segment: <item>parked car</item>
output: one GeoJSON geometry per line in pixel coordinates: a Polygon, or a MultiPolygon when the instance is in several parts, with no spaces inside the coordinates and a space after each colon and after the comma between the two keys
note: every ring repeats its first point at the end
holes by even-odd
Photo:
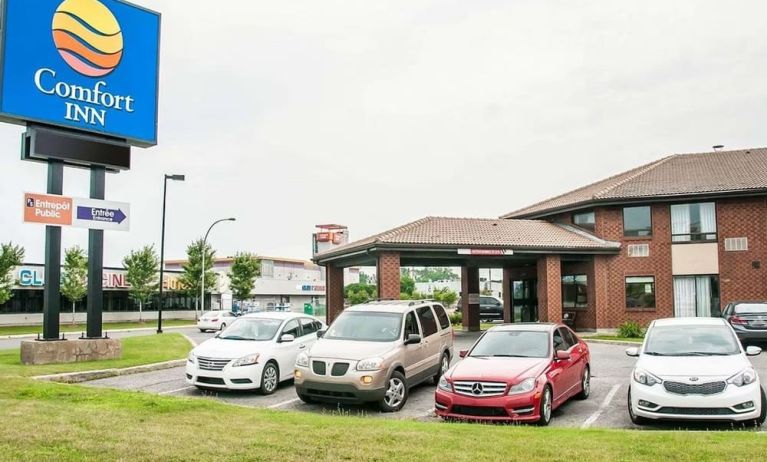
{"type": "Polygon", "coordinates": [[[636,424],[643,424],[651,420],[707,420],[752,422],[759,426],[764,422],[767,411],[767,400],[757,374],[747,356],[756,356],[762,351],[759,347],[751,346],[744,350],[732,327],[721,318],[675,318],[655,320],[650,324],[642,346],[627,349],[626,354],[639,358],[631,375],[628,399],[628,409],[631,420],[636,424]]]}
{"type": "Polygon", "coordinates": [[[469,350],[459,352],[464,359],[448,370],[440,380],[435,395],[435,411],[441,418],[466,420],[535,422],[541,425],[548,425],[551,420],[552,411],[574,396],[584,400],[590,395],[590,354],[588,346],[565,325],[549,323],[519,323],[494,327],[485,332],[469,350]]]}
{"type": "Polygon", "coordinates": [[[729,322],[741,342],[767,342],[767,301],[757,302],[747,302],[734,302],[727,304],[722,313],[722,317],[729,322]]]}
{"type": "Polygon", "coordinates": [[[200,316],[197,322],[197,326],[200,332],[213,331],[219,331],[225,329],[227,326],[232,324],[237,317],[235,313],[228,311],[209,311],[200,316]]]}
{"type": "Polygon", "coordinates": [[[410,387],[431,379],[435,384],[448,368],[453,354],[453,331],[443,306],[437,303],[420,301],[384,301],[352,306],[343,311],[316,343],[296,360],[295,384],[298,397],[305,402],[322,401],[354,403],[377,402],[384,412],[397,412],[406,404],[410,387]]]}
{"type": "MultiPolygon", "coordinates": [[[[479,297],[480,307],[480,321],[490,321],[503,320],[503,303],[499,298],[492,296],[483,296],[485,295],[479,297]]],[[[458,300],[456,309],[460,311],[462,306],[461,297],[458,300]]]]}
{"type": "Polygon", "coordinates": [[[205,341],[190,352],[186,366],[186,376],[187,382],[200,388],[233,389],[260,389],[261,393],[267,395],[276,391],[278,383],[293,378],[293,366],[299,352],[308,348],[317,341],[317,332],[324,329],[324,324],[315,318],[294,313],[283,313],[269,312],[242,316],[214,338],[205,341]]]}

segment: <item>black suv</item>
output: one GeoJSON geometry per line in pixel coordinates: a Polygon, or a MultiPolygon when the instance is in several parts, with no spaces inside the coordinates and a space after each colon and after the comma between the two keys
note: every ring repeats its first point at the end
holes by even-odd
{"type": "MultiPolygon", "coordinates": [[[[486,321],[503,320],[503,303],[498,298],[491,296],[484,296],[480,296],[480,321],[486,321]]],[[[457,305],[459,311],[461,308],[461,300],[459,297],[457,305]]]]}

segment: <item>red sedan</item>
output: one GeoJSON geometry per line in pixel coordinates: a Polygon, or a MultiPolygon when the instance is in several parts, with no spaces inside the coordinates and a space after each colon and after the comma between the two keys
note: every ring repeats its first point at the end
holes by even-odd
{"type": "Polygon", "coordinates": [[[531,323],[521,323],[493,327],[481,336],[470,350],[459,352],[463,359],[446,372],[439,382],[435,395],[435,408],[437,415],[447,419],[494,421],[522,421],[548,425],[553,411],[573,396],[586,400],[590,392],[590,358],[588,346],[563,324],[531,323]]]}

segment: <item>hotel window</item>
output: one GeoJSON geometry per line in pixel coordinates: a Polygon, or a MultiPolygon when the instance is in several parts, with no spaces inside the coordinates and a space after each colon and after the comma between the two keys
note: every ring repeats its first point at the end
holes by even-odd
{"type": "Polygon", "coordinates": [[[655,308],[655,284],[654,277],[650,276],[643,277],[626,277],[625,281],[626,297],[626,308],[655,308]]]}
{"type": "Polygon", "coordinates": [[[704,317],[717,316],[719,313],[719,285],[717,276],[706,275],[704,276],[686,276],[673,278],[674,288],[674,315],[677,317],[704,317]]]}
{"type": "Polygon", "coordinates": [[[672,242],[694,242],[717,241],[716,211],[715,205],[712,201],[707,203],[681,204],[671,205],[672,242]]]}
{"type": "Polygon", "coordinates": [[[595,231],[595,214],[593,210],[589,212],[573,214],[573,223],[580,227],[591,231],[595,231]]]}
{"type": "Polygon", "coordinates": [[[564,309],[587,309],[587,275],[568,275],[562,277],[562,305],[564,309]]]}
{"type": "Polygon", "coordinates": [[[624,236],[630,237],[645,236],[652,236],[652,231],[651,206],[640,206],[638,207],[627,207],[623,209],[623,220],[624,236]]]}

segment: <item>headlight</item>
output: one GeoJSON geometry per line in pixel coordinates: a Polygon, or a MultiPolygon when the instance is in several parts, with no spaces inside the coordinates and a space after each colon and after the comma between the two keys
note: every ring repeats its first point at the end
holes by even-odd
{"type": "Polygon", "coordinates": [[[536,382],[536,378],[528,378],[519,383],[512,386],[510,388],[508,395],[520,394],[529,392],[534,390],[536,382]]]}
{"type": "Polygon", "coordinates": [[[187,361],[194,364],[196,360],[196,356],[193,350],[189,352],[187,360],[189,360],[187,361]]]}
{"type": "Polygon", "coordinates": [[[751,368],[747,368],[727,380],[727,383],[732,384],[739,387],[745,386],[755,382],[757,377],[756,372],[751,368]]]}
{"type": "Polygon", "coordinates": [[[636,382],[644,385],[651,386],[662,383],[661,379],[648,372],[641,369],[635,369],[633,373],[633,377],[636,382]]]}
{"type": "Polygon", "coordinates": [[[382,366],[383,360],[382,358],[368,358],[370,359],[365,359],[358,362],[356,369],[359,371],[371,371],[380,370],[382,366]]]}
{"type": "Polygon", "coordinates": [[[308,367],[309,365],[309,356],[304,352],[302,352],[297,356],[295,365],[301,367],[308,367]]]}
{"type": "Polygon", "coordinates": [[[234,367],[252,365],[257,363],[260,355],[257,353],[255,354],[251,354],[240,358],[235,361],[232,365],[234,367]]]}
{"type": "Polygon", "coordinates": [[[438,388],[444,391],[452,392],[453,390],[451,385],[444,375],[440,378],[440,379],[438,383],[438,388]]]}

